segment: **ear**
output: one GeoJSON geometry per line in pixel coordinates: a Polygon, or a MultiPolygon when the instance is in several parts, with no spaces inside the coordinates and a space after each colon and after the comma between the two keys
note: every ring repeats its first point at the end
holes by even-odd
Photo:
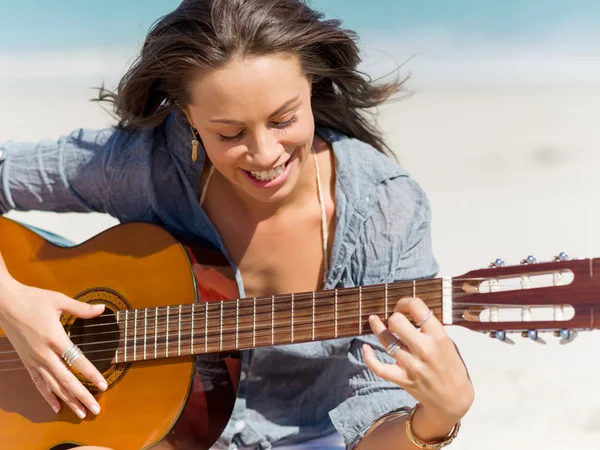
{"type": "Polygon", "coordinates": [[[193,123],[191,116],[191,115],[187,109],[188,108],[181,108],[182,113],[183,112],[187,119],[189,124],[193,127],[196,128],[193,123]]]}

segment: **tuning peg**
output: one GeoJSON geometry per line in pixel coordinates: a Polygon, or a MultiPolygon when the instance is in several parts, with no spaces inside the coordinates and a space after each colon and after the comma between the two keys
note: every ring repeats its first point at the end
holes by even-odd
{"type": "Polygon", "coordinates": [[[562,345],[567,344],[571,342],[576,338],[578,334],[576,330],[562,329],[560,330],[556,330],[554,333],[555,336],[561,338],[559,342],[562,345]]]}
{"type": "Polygon", "coordinates": [[[502,330],[497,330],[499,331],[494,331],[490,332],[490,337],[493,338],[497,339],[502,342],[512,345],[514,344],[514,341],[509,338],[506,336],[506,332],[502,330]]]}
{"type": "Polygon", "coordinates": [[[544,340],[540,338],[537,330],[530,330],[522,332],[522,336],[525,338],[528,338],[532,340],[541,344],[547,344],[544,340]]]}
{"type": "Polygon", "coordinates": [[[537,263],[537,259],[533,256],[532,257],[531,255],[526,258],[521,260],[520,263],[523,264],[533,264],[537,263]]]}
{"type": "Polygon", "coordinates": [[[560,252],[559,255],[553,257],[553,261],[568,261],[569,259],[569,255],[564,252],[560,252]]]}
{"type": "Polygon", "coordinates": [[[491,268],[492,267],[504,267],[505,265],[505,263],[501,258],[497,258],[495,261],[491,262],[490,262],[488,266],[491,268]]]}

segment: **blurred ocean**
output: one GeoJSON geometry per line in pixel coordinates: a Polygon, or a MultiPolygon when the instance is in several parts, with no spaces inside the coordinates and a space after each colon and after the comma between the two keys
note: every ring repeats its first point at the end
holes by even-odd
{"type": "MultiPolygon", "coordinates": [[[[308,3],[326,13],[328,17],[342,19],[346,27],[358,31],[364,51],[364,70],[376,76],[389,72],[402,64],[401,75],[412,74],[416,83],[466,84],[479,83],[536,83],[594,82],[600,75],[600,2],[585,0],[509,0],[501,2],[484,2],[469,0],[415,2],[404,0],[379,0],[372,2],[357,0],[313,0],[308,3]]],[[[114,83],[123,72],[143,40],[145,33],[155,20],[178,5],[178,0],[106,0],[99,2],[26,0],[18,2],[2,0],[0,4],[0,82],[17,82],[32,79],[51,79],[55,82],[86,78],[114,83]]]]}

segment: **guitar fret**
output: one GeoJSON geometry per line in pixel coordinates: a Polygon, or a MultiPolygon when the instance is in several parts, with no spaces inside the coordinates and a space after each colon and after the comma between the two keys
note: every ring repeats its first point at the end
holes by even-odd
{"type": "Polygon", "coordinates": [[[166,346],[165,351],[165,356],[168,357],[168,349],[169,335],[168,337],[169,331],[169,306],[167,306],[166,309],[166,323],[165,342],[166,346]]]}
{"type": "Polygon", "coordinates": [[[195,315],[194,317],[195,311],[195,304],[194,302],[191,306],[191,331],[190,350],[190,354],[194,356],[194,327],[195,315]]]}
{"type": "Polygon", "coordinates": [[[239,304],[240,300],[238,297],[236,300],[236,322],[235,341],[235,348],[238,349],[239,347],[239,304]]]}
{"type": "Polygon", "coordinates": [[[205,304],[205,328],[204,332],[205,336],[204,341],[204,352],[208,354],[208,308],[209,304],[207,301],[205,304]]]}
{"type": "Polygon", "coordinates": [[[254,347],[256,347],[256,297],[254,297],[253,302],[253,326],[252,345],[254,347]]]}
{"type": "Polygon", "coordinates": [[[146,307],[144,310],[144,336],[143,349],[144,355],[143,359],[146,360],[147,358],[146,354],[147,346],[147,315],[148,311],[146,307]]]}
{"type": "Polygon", "coordinates": [[[413,280],[413,298],[416,298],[417,294],[416,296],[416,282],[417,281],[413,280]]]}
{"type": "Polygon", "coordinates": [[[155,309],[155,325],[154,332],[155,336],[154,343],[154,359],[157,359],[158,338],[158,313],[159,309],[157,306],[155,309]]]}
{"type": "Polygon", "coordinates": [[[313,342],[315,339],[315,293],[313,290],[312,295],[312,337],[311,335],[313,342]]]}
{"type": "Polygon", "coordinates": [[[450,277],[442,277],[442,291],[441,289],[442,296],[442,323],[445,325],[451,325],[453,322],[453,304],[452,291],[453,293],[452,278],[450,277]]]}
{"type": "MultiPolygon", "coordinates": [[[[121,311],[117,310],[115,316],[116,314],[116,318],[117,326],[119,326],[119,318],[120,312],[121,311]]],[[[118,345],[115,354],[115,363],[118,363],[118,345]]]]}
{"type": "Polygon", "coordinates": [[[128,310],[126,310],[125,313],[125,334],[124,353],[124,362],[127,362],[127,345],[128,325],[128,310]]]}
{"type": "Polygon", "coordinates": [[[291,341],[293,344],[294,340],[294,295],[292,292],[291,297],[291,341]]]}
{"type": "Polygon", "coordinates": [[[274,313],[275,297],[276,296],[272,295],[271,302],[271,345],[274,345],[274,313]]]}
{"type": "Polygon", "coordinates": [[[359,335],[362,335],[362,286],[359,286],[359,312],[358,316],[359,328],[359,335]]]}
{"type": "Polygon", "coordinates": [[[133,348],[134,353],[133,360],[136,361],[137,359],[137,355],[136,351],[137,347],[137,315],[138,311],[136,308],[134,311],[134,335],[133,339],[134,345],[134,350],[133,348]]]}
{"type": "Polygon", "coordinates": [[[222,351],[223,347],[223,301],[221,301],[220,304],[220,328],[219,335],[220,333],[219,340],[219,350],[222,351]]]}
{"type": "Polygon", "coordinates": [[[179,305],[178,318],[178,344],[177,355],[180,356],[181,356],[181,317],[182,305],[179,305]]]}
{"type": "Polygon", "coordinates": [[[388,284],[385,284],[384,287],[384,298],[385,308],[384,323],[387,327],[388,313],[388,284]]]}
{"type": "Polygon", "coordinates": [[[338,336],[338,292],[337,287],[334,291],[334,337],[337,338],[338,336]]]}

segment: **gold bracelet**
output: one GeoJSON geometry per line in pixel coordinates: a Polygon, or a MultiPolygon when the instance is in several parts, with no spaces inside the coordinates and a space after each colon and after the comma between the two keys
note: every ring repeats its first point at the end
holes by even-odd
{"type": "Polygon", "coordinates": [[[450,444],[454,440],[457,435],[460,428],[461,423],[460,419],[458,422],[453,428],[448,436],[441,441],[437,442],[424,442],[418,439],[414,434],[412,430],[412,422],[414,415],[421,404],[417,403],[412,409],[408,417],[405,422],[406,426],[406,432],[409,439],[412,443],[420,449],[435,450],[440,449],[450,444]]]}

